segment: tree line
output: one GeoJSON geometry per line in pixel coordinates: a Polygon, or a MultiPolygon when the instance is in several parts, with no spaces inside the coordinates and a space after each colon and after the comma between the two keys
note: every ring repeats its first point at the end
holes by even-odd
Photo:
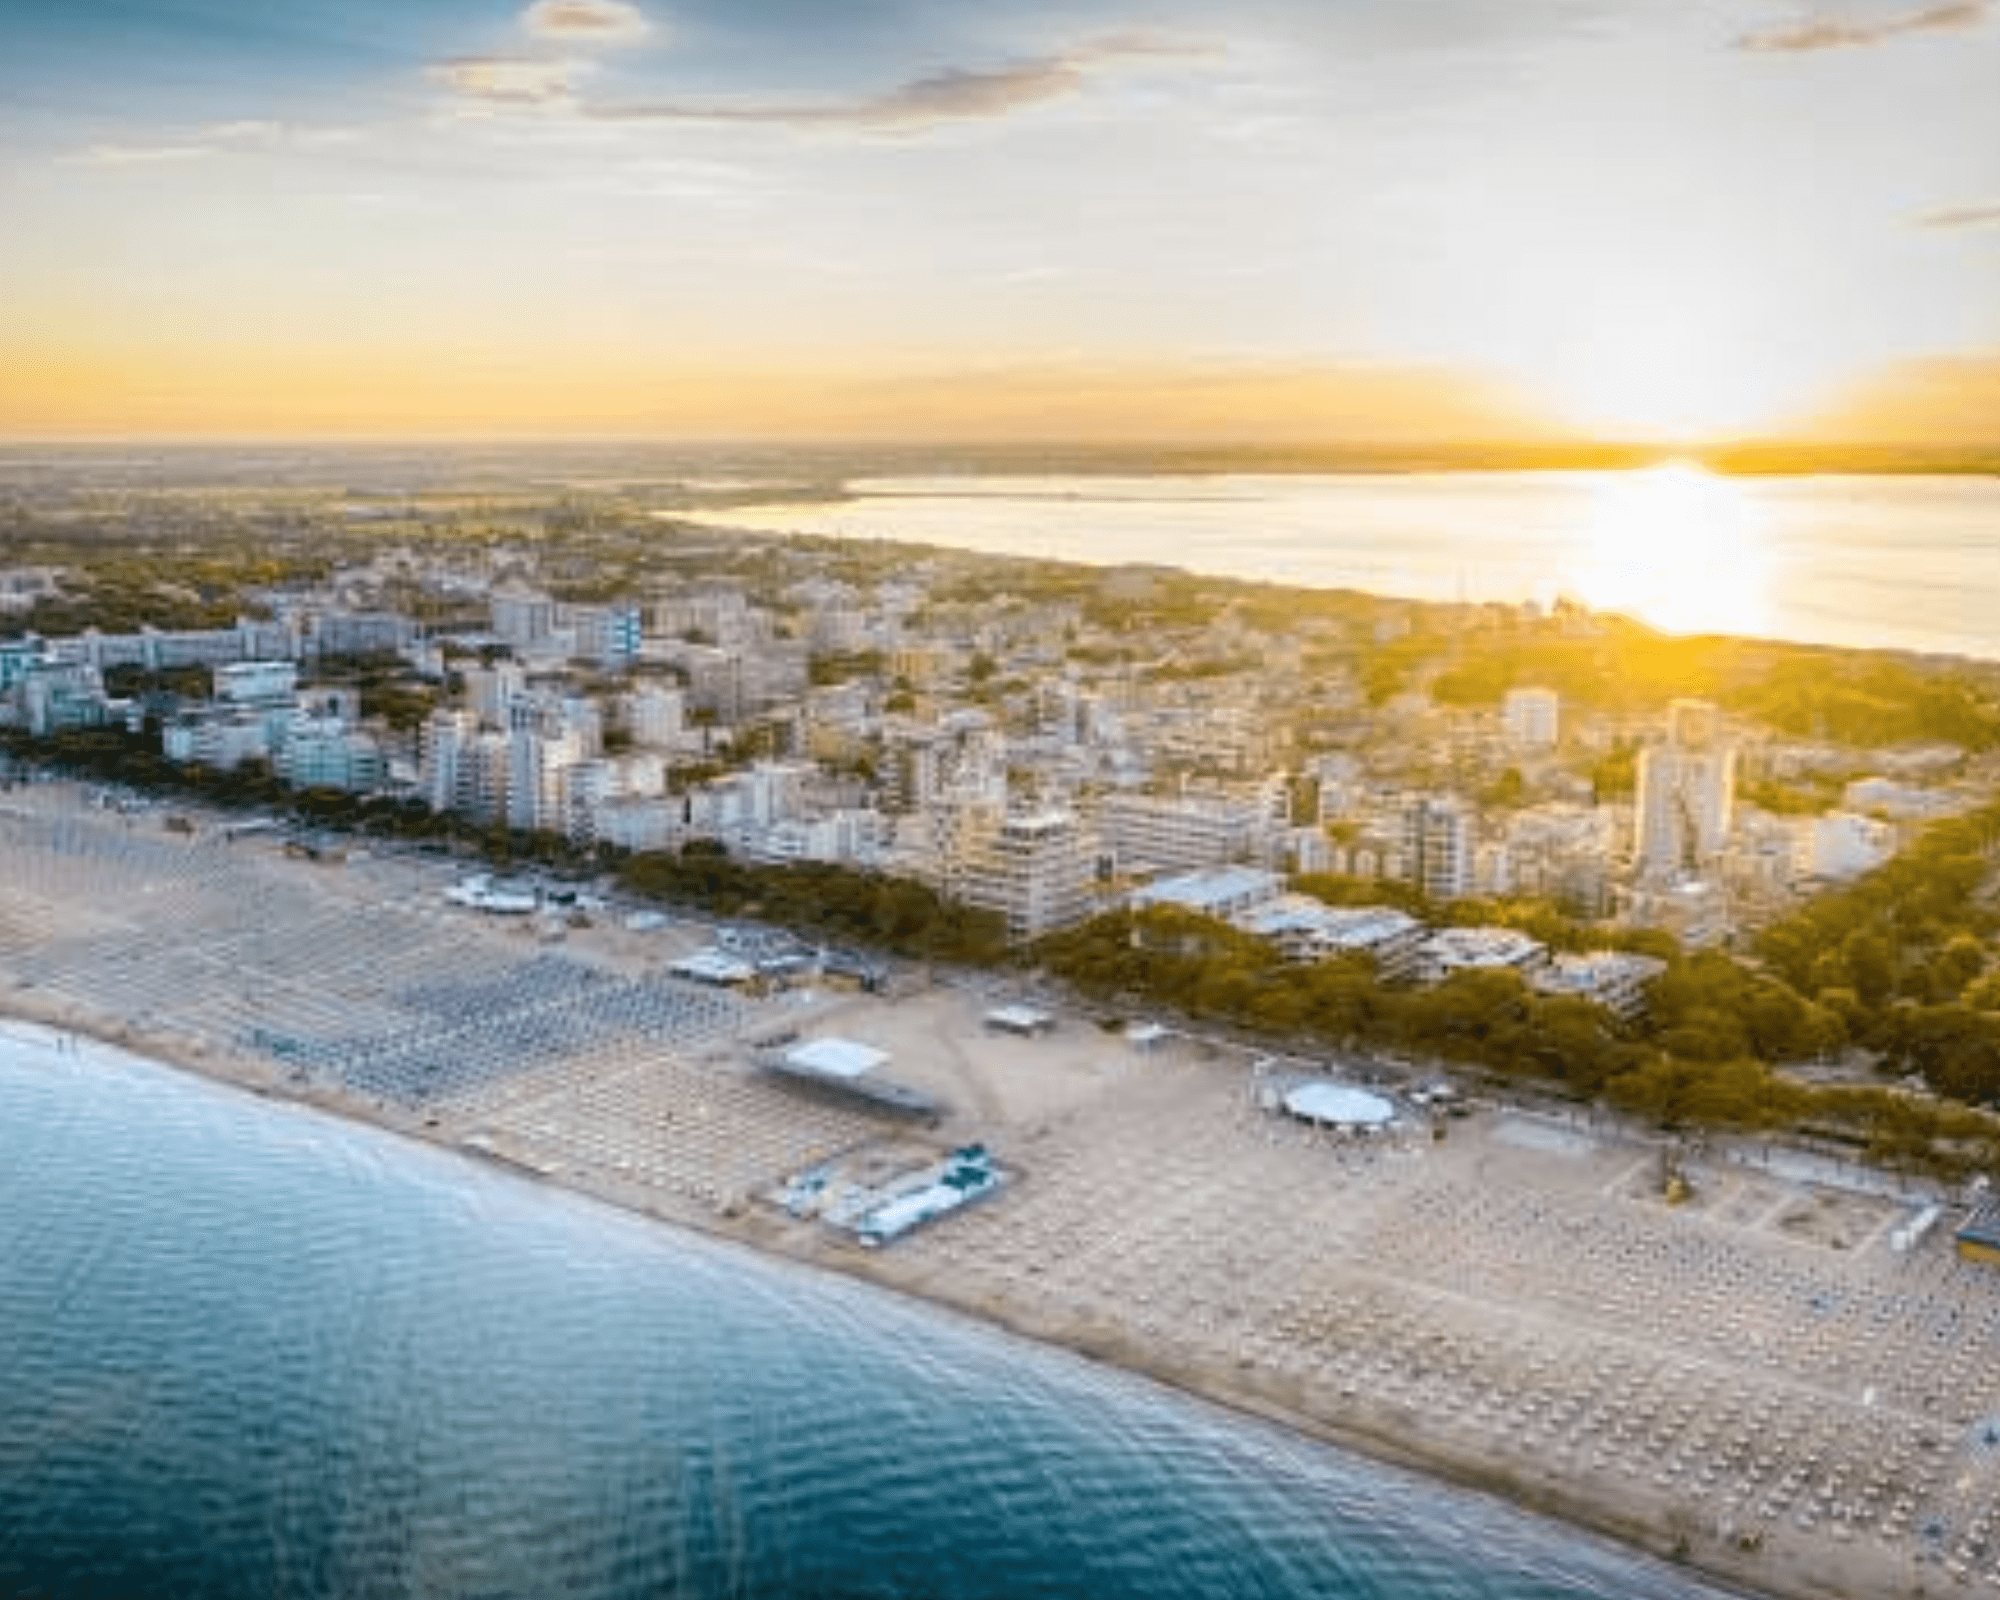
{"type": "Polygon", "coordinates": [[[915,958],[981,966],[998,965],[1007,958],[1006,925],[997,914],[960,904],[913,880],[822,862],[755,864],[732,857],[714,841],[689,841],[677,851],[644,852],[626,857],[615,867],[619,884],[630,892],[724,916],[764,917],[793,930],[915,958]]]}

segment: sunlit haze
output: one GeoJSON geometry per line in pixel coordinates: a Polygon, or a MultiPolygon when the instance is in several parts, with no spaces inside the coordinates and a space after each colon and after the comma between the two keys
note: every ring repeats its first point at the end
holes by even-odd
{"type": "Polygon", "coordinates": [[[1184,0],[823,5],[814,0],[569,0],[569,4],[108,0],[87,5],[21,2],[0,12],[0,187],[9,292],[0,303],[0,432],[16,436],[477,434],[1417,441],[1586,437],[1692,441],[1749,435],[1989,444],[2000,432],[2000,15],[1990,4],[1860,0],[1824,14],[1763,0],[1543,0],[1513,8],[1460,0],[1196,7],[1184,0]]]}
{"type": "Polygon", "coordinates": [[[1679,462],[1647,471],[1605,475],[1594,492],[1595,503],[1588,524],[1589,550],[1574,578],[1580,597],[1592,606],[1647,618],[1656,625],[1675,632],[1721,631],[1755,635],[1769,626],[1765,603],[1769,555],[1756,502],[1731,480],[1679,462]]]}

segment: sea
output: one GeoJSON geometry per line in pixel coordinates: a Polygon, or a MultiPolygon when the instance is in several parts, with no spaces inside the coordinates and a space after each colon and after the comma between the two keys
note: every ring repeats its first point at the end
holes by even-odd
{"type": "Polygon", "coordinates": [[[247,1094],[120,1052],[0,1023],[0,1596],[54,1600],[457,1600],[787,1596],[891,1600],[1310,1597],[1314,1600],[1695,1600],[1715,1594],[1680,1571],[1482,1497],[1362,1460],[1155,1385],[877,1289],[673,1229],[385,1132],[247,1094]]]}
{"type": "Polygon", "coordinates": [[[841,498],[703,513],[703,522],[739,528],[926,543],[1001,554],[1104,564],[1162,564],[1237,578],[1421,599],[1550,603],[1564,597],[1678,634],[1710,632],[1855,647],[2000,658],[2000,477],[1928,475],[1723,476],[1686,462],[1635,470],[1108,476],[969,475],[856,479],[841,498]]]}

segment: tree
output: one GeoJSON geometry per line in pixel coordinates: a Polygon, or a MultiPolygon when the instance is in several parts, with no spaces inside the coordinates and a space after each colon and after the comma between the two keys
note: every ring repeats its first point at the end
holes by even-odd
{"type": "Polygon", "coordinates": [[[1971,1007],[1985,1011],[2000,1012],[2000,966],[1988,971],[1970,983],[1963,993],[1962,1002],[1971,1007]]]}
{"type": "Polygon", "coordinates": [[[1866,930],[1857,930],[1846,937],[1841,946],[1842,962],[1852,987],[1865,1006],[1872,1008],[1882,1005],[1889,997],[1894,985],[1895,969],[1889,945],[1880,934],[1866,930]]]}

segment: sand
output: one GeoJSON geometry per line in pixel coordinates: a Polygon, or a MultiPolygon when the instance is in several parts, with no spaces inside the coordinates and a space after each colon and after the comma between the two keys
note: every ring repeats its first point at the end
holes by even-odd
{"type": "Polygon", "coordinates": [[[1071,1012],[1042,1039],[989,1033],[981,1017],[1002,992],[903,975],[892,998],[814,991],[739,1002],[688,993],[661,969],[706,934],[686,921],[643,936],[603,922],[547,945],[527,928],[444,905],[449,864],[406,857],[330,866],[285,858],[274,843],[167,836],[156,819],[91,811],[74,788],[47,785],[0,798],[0,1008],[507,1164],[631,1209],[863,1277],[1132,1368],[1308,1432],[1499,1493],[1774,1596],[1882,1597],[2000,1589],[2000,1548],[1990,1539],[2000,1472],[2000,1273],[1957,1261],[1943,1232],[1900,1255],[1888,1235],[1925,1197],[1811,1183],[1751,1146],[1714,1148],[1694,1165],[1691,1201],[1671,1207],[1661,1195],[1661,1151],[1637,1129],[1510,1105],[1372,1140],[1308,1130],[1262,1109],[1270,1077],[1245,1050],[1183,1038],[1147,1051],[1071,1012]],[[1005,1191],[877,1252],[771,1203],[782,1180],[818,1162],[908,1160],[971,1139],[987,1144],[1014,1177],[1005,1191]],[[757,1070],[754,1045],[781,1035],[852,1037],[889,1052],[888,1074],[947,1106],[936,1125],[915,1124],[757,1070]],[[438,1088],[436,1061],[474,1077],[438,1088]]]}

